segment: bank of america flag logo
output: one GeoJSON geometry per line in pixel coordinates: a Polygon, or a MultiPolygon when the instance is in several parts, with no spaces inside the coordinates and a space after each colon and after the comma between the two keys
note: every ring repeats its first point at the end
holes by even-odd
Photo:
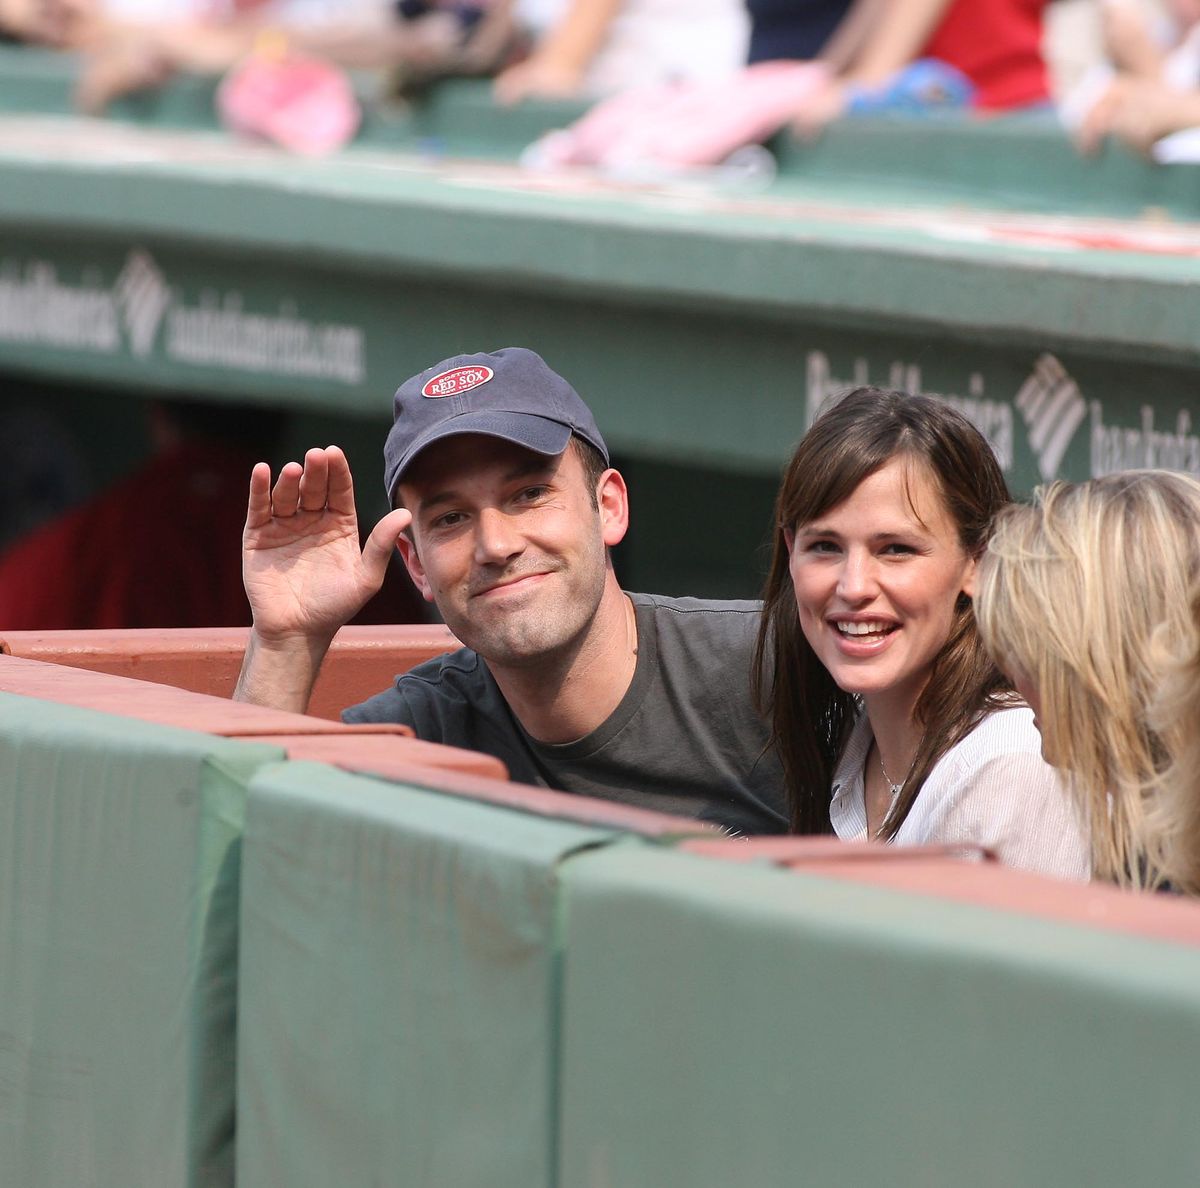
{"type": "Polygon", "coordinates": [[[116,280],[114,293],[132,351],[138,357],[145,357],[153,348],[163,316],[172,301],[171,292],[161,271],[147,251],[138,249],[131,252],[124,267],[116,280]]]}
{"type": "Polygon", "coordinates": [[[1030,445],[1036,457],[1042,480],[1048,481],[1057,475],[1064,455],[1076,431],[1086,415],[1086,405],[1078,386],[1055,356],[1045,353],[1037,359],[1033,371],[1017,393],[1016,404],[1027,426],[1030,445]]]}

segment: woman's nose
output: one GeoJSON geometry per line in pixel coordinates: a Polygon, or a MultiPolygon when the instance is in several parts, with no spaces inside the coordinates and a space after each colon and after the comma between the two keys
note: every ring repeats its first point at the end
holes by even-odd
{"type": "Polygon", "coordinates": [[[862,551],[851,551],[846,556],[839,574],[837,593],[845,602],[862,602],[870,599],[877,593],[876,562],[870,555],[862,551]]]}

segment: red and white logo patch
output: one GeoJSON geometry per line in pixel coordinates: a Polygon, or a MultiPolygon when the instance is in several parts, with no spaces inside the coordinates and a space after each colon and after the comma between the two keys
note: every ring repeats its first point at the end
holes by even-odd
{"type": "Polygon", "coordinates": [[[494,376],[494,370],[485,366],[461,366],[441,373],[431,378],[422,389],[422,395],[427,398],[442,398],[462,394],[489,382],[494,376]]]}

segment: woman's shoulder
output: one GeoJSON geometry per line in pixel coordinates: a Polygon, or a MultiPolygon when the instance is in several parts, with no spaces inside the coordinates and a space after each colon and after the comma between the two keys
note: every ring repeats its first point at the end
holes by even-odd
{"type": "Polygon", "coordinates": [[[990,811],[1014,801],[1024,801],[1034,787],[1058,788],[1058,773],[1042,758],[1040,733],[1035,725],[1033,712],[1024,704],[996,708],[986,714],[968,734],[944,753],[931,772],[922,796],[927,788],[934,799],[946,799],[946,805],[990,805],[990,811]]]}
{"type": "Polygon", "coordinates": [[[959,761],[973,763],[982,762],[1003,754],[1041,754],[1041,735],[1034,723],[1034,715],[1031,709],[1022,703],[995,709],[984,715],[974,728],[949,751],[959,761]]]}

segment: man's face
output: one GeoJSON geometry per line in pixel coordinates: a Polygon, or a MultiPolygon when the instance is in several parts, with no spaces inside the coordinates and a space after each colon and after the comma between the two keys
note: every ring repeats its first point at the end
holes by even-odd
{"type": "Polygon", "coordinates": [[[437,442],[421,453],[401,482],[398,496],[413,515],[412,541],[401,538],[400,549],[414,581],[427,599],[435,602],[446,623],[464,644],[474,649],[494,667],[528,667],[564,654],[581,640],[592,621],[604,590],[607,571],[607,546],[618,542],[625,530],[624,489],[616,472],[606,471],[599,484],[599,508],[588,486],[580,457],[571,445],[558,457],[547,457],[493,437],[463,434],[437,442]],[[615,515],[610,495],[613,484],[620,485],[620,508],[615,515]]]}

